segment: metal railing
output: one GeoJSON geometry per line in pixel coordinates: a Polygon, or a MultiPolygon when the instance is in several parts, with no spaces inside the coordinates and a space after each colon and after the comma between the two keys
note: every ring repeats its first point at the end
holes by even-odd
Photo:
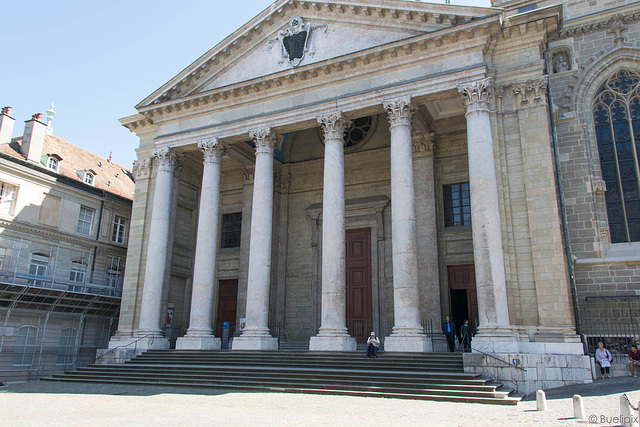
{"type": "Polygon", "coordinates": [[[640,345],[640,313],[627,315],[619,310],[613,311],[605,311],[599,310],[598,314],[586,312],[581,316],[581,332],[586,345],[588,354],[593,355],[598,347],[598,342],[602,342],[611,353],[614,359],[619,362],[626,361],[628,352],[633,344],[640,345]]]}
{"type": "Polygon", "coordinates": [[[148,344],[153,344],[154,340],[157,336],[154,334],[146,334],[143,336],[139,337],[133,341],[126,344],[117,346],[110,349],[106,352],[95,358],[95,362],[98,363],[106,356],[115,352],[116,350],[130,347],[131,345],[135,345],[133,350],[137,350],[137,343],[142,340],[151,337],[148,344]]]}
{"type": "Polygon", "coordinates": [[[99,294],[121,297],[123,279],[122,275],[116,276],[98,272],[72,268],[58,263],[52,263],[35,268],[28,259],[7,256],[0,256],[0,282],[42,288],[93,294],[99,294]]]}

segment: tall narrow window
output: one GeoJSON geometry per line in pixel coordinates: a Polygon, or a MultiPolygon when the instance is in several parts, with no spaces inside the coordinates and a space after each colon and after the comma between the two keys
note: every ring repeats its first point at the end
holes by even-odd
{"type": "Polygon", "coordinates": [[[84,206],[81,206],[78,220],[77,231],[80,234],[86,235],[90,235],[91,233],[92,224],[95,210],[88,208],[84,206]]]}
{"type": "Polygon", "coordinates": [[[48,156],[47,167],[50,169],[54,171],[58,172],[59,168],[59,160],[56,158],[52,156],[50,156],[49,158],[48,156]]]}
{"type": "Polygon", "coordinates": [[[87,266],[85,262],[81,261],[72,261],[70,272],[69,280],[71,281],[84,283],[85,282],[87,266]]]}
{"type": "Polygon", "coordinates": [[[609,78],[598,90],[593,106],[593,112],[602,176],[607,188],[605,196],[611,239],[612,243],[640,241],[640,170],[639,166],[640,138],[640,72],[621,70],[609,78]]]}
{"type": "Polygon", "coordinates": [[[94,185],[94,174],[90,173],[91,172],[86,172],[84,175],[84,182],[90,185],[94,185]]]}
{"type": "Polygon", "coordinates": [[[11,215],[13,214],[13,211],[17,187],[0,181],[0,214],[11,215]]]}
{"type": "Polygon", "coordinates": [[[223,215],[222,220],[221,248],[236,248],[240,247],[242,213],[232,213],[223,215]]]}
{"type": "Polygon", "coordinates": [[[113,222],[112,241],[116,243],[124,244],[125,240],[125,236],[127,221],[125,218],[119,216],[115,216],[114,223],[113,222]]]}
{"type": "Polygon", "coordinates": [[[61,331],[58,349],[57,362],[55,362],[59,365],[69,365],[73,364],[73,360],[76,349],[76,343],[77,329],[71,328],[65,328],[61,331]]]}
{"type": "Polygon", "coordinates": [[[443,198],[445,225],[446,227],[467,225],[471,225],[471,214],[469,182],[446,185],[443,188],[443,198]]]}
{"type": "Polygon", "coordinates": [[[29,274],[37,276],[46,276],[49,259],[48,255],[41,253],[34,253],[31,257],[30,265],[29,270],[29,274]]]}
{"type": "Polygon", "coordinates": [[[30,366],[32,365],[36,346],[37,328],[33,326],[21,326],[18,330],[14,352],[13,365],[30,366]]]}

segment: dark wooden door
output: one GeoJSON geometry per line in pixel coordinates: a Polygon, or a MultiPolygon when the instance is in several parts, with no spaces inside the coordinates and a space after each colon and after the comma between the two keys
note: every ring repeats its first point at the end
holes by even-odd
{"type": "Polygon", "coordinates": [[[366,342],[372,328],[372,294],[371,271],[371,230],[366,228],[361,230],[347,230],[346,235],[346,316],[347,326],[351,335],[359,342],[366,342]]]}
{"type": "Polygon", "coordinates": [[[450,294],[450,309],[451,316],[459,331],[465,319],[468,319],[474,333],[478,323],[478,313],[477,294],[475,276],[475,269],[474,265],[463,265],[459,266],[449,266],[448,270],[450,294]]]}
{"type": "Polygon", "coordinates": [[[226,320],[230,322],[229,336],[232,337],[235,330],[236,312],[237,304],[238,282],[237,278],[230,280],[220,280],[219,283],[218,309],[217,310],[216,329],[215,333],[217,337],[221,337],[223,332],[223,324],[226,320]]]}

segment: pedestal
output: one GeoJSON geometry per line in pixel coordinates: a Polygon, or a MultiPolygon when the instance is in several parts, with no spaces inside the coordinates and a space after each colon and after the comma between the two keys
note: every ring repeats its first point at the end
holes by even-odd
{"type": "Polygon", "coordinates": [[[423,335],[414,336],[400,335],[396,336],[392,335],[384,338],[384,352],[401,352],[424,353],[433,351],[433,347],[430,339],[423,335]]]}
{"type": "Polygon", "coordinates": [[[182,337],[178,337],[176,343],[176,349],[185,350],[217,350],[221,349],[221,339],[213,336],[184,336],[182,337]]]}
{"type": "Polygon", "coordinates": [[[327,351],[340,352],[357,351],[357,344],[355,338],[348,336],[324,336],[318,335],[310,338],[309,349],[311,351],[327,351]]]}
{"type": "Polygon", "coordinates": [[[272,337],[268,335],[264,336],[247,336],[243,334],[239,337],[233,339],[232,344],[232,350],[278,350],[278,342],[277,338],[272,337]]]}

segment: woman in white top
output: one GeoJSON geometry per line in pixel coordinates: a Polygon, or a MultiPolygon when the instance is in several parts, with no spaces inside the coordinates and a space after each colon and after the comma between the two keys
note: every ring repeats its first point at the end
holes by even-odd
{"type": "Polygon", "coordinates": [[[609,350],[605,349],[603,342],[598,342],[598,349],[596,349],[595,355],[596,361],[600,364],[600,368],[603,378],[610,378],[610,369],[612,358],[612,356],[609,350]],[[606,371],[606,376],[604,375],[606,371]]]}

